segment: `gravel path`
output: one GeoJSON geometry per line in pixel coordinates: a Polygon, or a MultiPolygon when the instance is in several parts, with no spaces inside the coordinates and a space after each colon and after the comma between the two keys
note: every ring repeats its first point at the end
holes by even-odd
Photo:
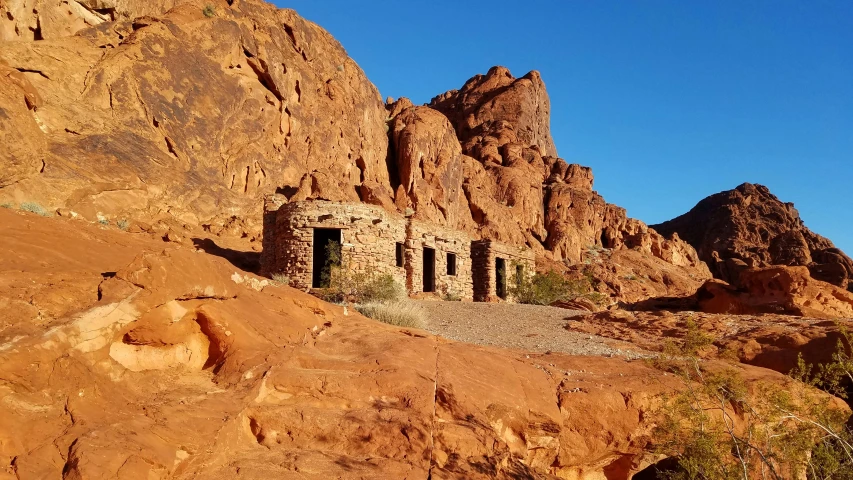
{"type": "Polygon", "coordinates": [[[451,302],[431,300],[414,301],[428,312],[428,317],[425,329],[437,335],[457,341],[537,352],[561,352],[573,355],[620,356],[632,359],[646,357],[638,348],[626,349],[628,344],[592,335],[569,331],[564,328],[569,318],[578,314],[587,313],[546,306],[468,302],[451,302]]]}

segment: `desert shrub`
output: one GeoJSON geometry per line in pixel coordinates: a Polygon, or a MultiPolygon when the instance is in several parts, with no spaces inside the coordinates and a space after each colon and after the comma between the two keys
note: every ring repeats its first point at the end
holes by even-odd
{"type": "Polygon", "coordinates": [[[524,276],[516,279],[516,285],[509,291],[518,303],[541,305],[549,305],[557,301],[575,300],[579,298],[585,298],[597,304],[603,304],[608,296],[594,291],[591,278],[587,276],[577,279],[568,278],[552,270],[545,273],[538,272],[532,276],[524,276]]]}
{"type": "Polygon", "coordinates": [[[801,362],[788,382],[762,382],[749,388],[737,368],[710,364],[698,358],[697,353],[712,343],[713,339],[689,321],[687,333],[679,344],[669,343],[660,357],[652,361],[653,365],[676,375],[683,382],[683,388],[672,394],[664,395],[655,434],[659,442],[658,453],[676,460],[668,467],[657,471],[657,478],[672,480],[711,480],[786,479],[790,478],[819,479],[853,478],[853,435],[846,424],[848,412],[837,407],[829,396],[813,387],[826,381],[830,386],[837,385],[838,371],[850,376],[849,351],[841,341],[834,361],[816,369],[801,362]]]}
{"type": "Polygon", "coordinates": [[[20,210],[34,213],[42,216],[49,217],[53,214],[39,204],[34,202],[23,202],[20,206],[20,210]]]}
{"type": "Polygon", "coordinates": [[[110,222],[109,221],[109,220],[105,218],[102,218],[98,220],[99,225],[108,226],[110,222]]]}
{"type": "Polygon", "coordinates": [[[425,324],[426,317],[426,313],[424,309],[413,302],[407,301],[395,301],[393,302],[374,302],[356,305],[355,308],[358,312],[367,317],[381,322],[402,327],[423,328],[425,324]]]}
{"type": "Polygon", "coordinates": [[[327,247],[327,256],[328,260],[323,273],[323,282],[326,286],[321,293],[321,298],[334,303],[347,303],[366,304],[374,302],[391,302],[405,297],[405,289],[389,274],[378,274],[357,269],[342,255],[339,243],[330,243],[327,247]]]}
{"type": "Polygon", "coordinates": [[[130,226],[130,222],[126,219],[122,219],[116,222],[116,224],[119,229],[123,230],[127,230],[130,226]]]}
{"type": "Polygon", "coordinates": [[[3,202],[5,203],[0,203],[0,208],[5,208],[9,209],[13,208],[13,204],[8,202],[3,202]]]}
{"type": "Polygon", "coordinates": [[[208,18],[212,18],[212,17],[216,16],[216,11],[214,6],[210,4],[209,4],[204,7],[203,12],[204,16],[208,18]]]}
{"type": "Polygon", "coordinates": [[[445,301],[462,301],[462,294],[456,288],[449,286],[444,286],[442,292],[441,298],[445,301]]]}
{"type": "Polygon", "coordinates": [[[276,273],[272,275],[272,280],[282,285],[289,285],[290,280],[289,276],[285,275],[281,273],[276,273]]]}

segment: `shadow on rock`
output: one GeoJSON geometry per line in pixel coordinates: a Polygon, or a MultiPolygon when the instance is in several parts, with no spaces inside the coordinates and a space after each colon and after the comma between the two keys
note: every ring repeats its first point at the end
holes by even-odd
{"type": "Polygon", "coordinates": [[[216,244],[216,242],[208,238],[193,238],[193,244],[207,253],[211,255],[217,256],[225,259],[238,268],[244,271],[257,274],[260,269],[260,252],[244,251],[222,247],[216,244]]]}

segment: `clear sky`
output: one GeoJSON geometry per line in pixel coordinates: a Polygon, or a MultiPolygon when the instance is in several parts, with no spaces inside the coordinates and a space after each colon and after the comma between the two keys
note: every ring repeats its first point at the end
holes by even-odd
{"type": "Polygon", "coordinates": [[[560,156],[571,162],[593,167],[596,189],[610,202],[627,208],[629,215],[652,225],[684,213],[706,196],[748,182],[766,184],[781,200],[794,202],[806,225],[853,256],[853,0],[788,0],[508,1],[275,0],[279,6],[291,8],[333,33],[384,96],[407,96],[416,103],[426,103],[436,94],[459,87],[471,76],[503,64],[518,78],[533,69],[541,71],[551,99],[551,129],[560,156]]]}

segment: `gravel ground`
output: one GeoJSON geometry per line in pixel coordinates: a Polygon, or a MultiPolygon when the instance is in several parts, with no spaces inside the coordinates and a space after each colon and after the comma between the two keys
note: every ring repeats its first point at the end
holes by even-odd
{"type": "Polygon", "coordinates": [[[575,355],[622,356],[631,359],[641,358],[646,356],[638,349],[627,344],[597,336],[569,331],[564,328],[569,318],[579,314],[588,313],[545,306],[468,302],[453,302],[429,300],[414,301],[427,311],[428,317],[425,329],[437,335],[457,341],[537,352],[559,352],[575,355]]]}

